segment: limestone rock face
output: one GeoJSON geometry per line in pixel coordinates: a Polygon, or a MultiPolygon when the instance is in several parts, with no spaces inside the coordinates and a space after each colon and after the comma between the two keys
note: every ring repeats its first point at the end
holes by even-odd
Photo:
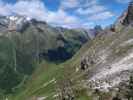
{"type": "Polygon", "coordinates": [[[127,14],[125,14],[126,16],[124,20],[123,19],[123,24],[127,25],[128,24],[132,24],[133,22],[133,1],[131,2],[130,2],[128,7],[127,14]]]}
{"type": "Polygon", "coordinates": [[[128,25],[133,23],[133,2],[132,0],[129,4],[128,8],[118,19],[117,23],[125,25],[128,25]]]}

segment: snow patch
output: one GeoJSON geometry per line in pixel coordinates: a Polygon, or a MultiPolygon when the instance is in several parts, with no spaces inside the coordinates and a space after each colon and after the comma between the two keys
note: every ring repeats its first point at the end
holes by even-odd
{"type": "Polygon", "coordinates": [[[26,20],[29,21],[33,18],[27,17],[26,16],[26,20]]]}
{"type": "Polygon", "coordinates": [[[14,16],[10,16],[9,19],[13,21],[19,20],[18,19],[18,17],[14,16]]]}

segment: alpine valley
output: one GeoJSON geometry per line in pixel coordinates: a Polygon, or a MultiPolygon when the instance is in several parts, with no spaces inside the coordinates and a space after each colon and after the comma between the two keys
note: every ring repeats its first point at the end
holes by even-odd
{"type": "Polygon", "coordinates": [[[86,29],[80,28],[76,29],[69,29],[61,27],[54,27],[43,21],[39,21],[28,17],[18,15],[8,16],[1,16],[0,19],[0,100],[133,100],[133,3],[130,2],[128,8],[117,20],[114,24],[109,27],[103,29],[98,25],[93,29],[86,29]]]}

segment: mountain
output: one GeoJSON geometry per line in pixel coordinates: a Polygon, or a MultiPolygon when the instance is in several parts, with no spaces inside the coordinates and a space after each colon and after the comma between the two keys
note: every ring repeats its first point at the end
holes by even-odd
{"type": "MultiPolygon", "coordinates": [[[[116,27],[115,31],[109,30],[104,30],[103,35],[99,35],[93,40],[85,44],[80,50],[67,65],[68,66],[71,68],[71,72],[65,68],[67,75],[65,75],[62,81],[62,86],[59,87],[62,94],[59,94],[60,98],[60,100],[64,98],[66,99],[64,100],[70,100],[74,98],[74,99],[79,100],[126,100],[132,100],[133,98],[133,93],[132,95],[133,87],[133,83],[132,79],[133,75],[133,54],[132,56],[133,50],[133,29],[132,22],[133,18],[132,13],[133,15],[132,8],[132,1],[129,5],[127,15],[123,18],[122,19],[123,22],[121,24],[122,28],[117,29],[116,27]],[[67,85],[64,83],[68,82],[67,85]],[[72,73],[71,75],[69,74],[72,73]],[[69,75],[70,77],[67,76],[69,75]]],[[[119,28],[118,24],[115,25],[119,28]]],[[[119,22],[119,18],[117,22],[119,22]]]]}
{"type": "Polygon", "coordinates": [[[90,38],[92,39],[96,37],[98,35],[103,34],[103,29],[100,25],[96,25],[93,29],[85,29],[83,30],[88,32],[90,38]]]}
{"type": "Polygon", "coordinates": [[[118,31],[122,29],[120,28],[123,28],[123,26],[127,25],[125,26],[132,25],[133,23],[133,2],[132,0],[129,4],[129,5],[127,9],[127,11],[126,9],[120,17],[119,17],[114,26],[115,26],[115,27],[118,31]]]}
{"type": "MultiPolygon", "coordinates": [[[[53,63],[45,62],[45,61],[41,63],[37,70],[33,73],[31,77],[24,86],[23,89],[17,90],[20,92],[15,92],[15,96],[11,96],[7,97],[13,100],[132,100],[133,98],[133,42],[133,28],[132,23],[131,21],[133,17],[126,17],[128,16],[132,16],[133,12],[132,13],[128,13],[124,19],[123,17],[123,21],[129,19],[128,23],[122,23],[116,24],[115,22],[115,27],[117,27],[114,31],[107,29],[103,30],[102,34],[98,35],[92,40],[83,45],[81,49],[69,60],[63,63],[58,65],[53,63]]],[[[119,18],[117,22],[119,22],[119,18]]],[[[130,10],[130,8],[127,9],[130,10]]]]}
{"type": "Polygon", "coordinates": [[[128,9],[125,14],[125,18],[123,20],[122,24],[126,25],[131,24],[133,23],[133,2],[132,0],[129,4],[128,9]]]}
{"type": "Polygon", "coordinates": [[[0,29],[1,33],[0,42],[0,62],[1,67],[0,72],[0,76],[4,76],[0,80],[0,98],[3,100],[53,100],[133,100],[133,35],[133,27],[132,23],[133,19],[133,3],[130,1],[128,8],[116,22],[110,27],[103,30],[100,26],[96,26],[95,28],[90,30],[80,29],[68,29],[60,27],[53,27],[49,25],[45,22],[39,21],[21,16],[1,17],[0,21],[1,25],[0,29]]]}
{"type": "Polygon", "coordinates": [[[36,20],[37,19],[32,19],[22,16],[17,15],[15,16],[1,16],[0,19],[0,71],[0,90],[1,94],[6,94],[14,92],[19,85],[26,81],[30,76],[35,71],[37,67],[42,61],[46,61],[50,63],[54,63],[57,64],[61,63],[69,59],[79,50],[81,46],[89,40],[91,39],[88,34],[88,32],[79,30],[69,29],[57,27],[53,27],[49,25],[45,22],[36,20]]]}
{"type": "Polygon", "coordinates": [[[15,45],[18,45],[16,46],[22,49],[20,50],[25,49],[27,53],[28,52],[31,52],[33,56],[38,56],[39,60],[43,59],[44,58],[48,60],[57,62],[61,60],[63,61],[68,59],[69,57],[70,59],[75,52],[75,51],[81,47],[81,45],[88,41],[90,38],[87,32],[79,30],[66,29],[53,27],[49,26],[46,22],[38,21],[34,19],[26,18],[28,17],[18,16],[19,15],[15,16],[1,17],[0,22],[1,27],[0,28],[1,35],[3,35],[9,38],[14,41],[15,45]],[[23,45],[27,48],[25,48],[19,46],[23,45]],[[38,53],[38,54],[35,53],[39,52],[38,53]],[[55,54],[56,56],[53,55],[55,54]],[[29,49],[28,47],[29,45],[29,49]],[[36,50],[37,49],[39,50],[36,50]],[[53,56],[55,57],[52,57],[53,56]],[[58,58],[55,58],[56,57],[58,58]]]}

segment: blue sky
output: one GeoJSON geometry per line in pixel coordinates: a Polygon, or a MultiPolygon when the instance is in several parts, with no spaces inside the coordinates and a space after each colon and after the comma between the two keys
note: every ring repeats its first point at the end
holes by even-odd
{"type": "Polygon", "coordinates": [[[91,28],[95,26],[96,25],[101,25],[104,27],[109,25],[115,22],[117,18],[121,15],[123,11],[127,9],[128,3],[131,0],[0,0],[0,9],[1,15],[7,16],[8,15],[17,14],[25,16],[32,18],[37,18],[35,19],[45,21],[48,23],[55,26],[60,26],[70,28],[91,28]]]}

